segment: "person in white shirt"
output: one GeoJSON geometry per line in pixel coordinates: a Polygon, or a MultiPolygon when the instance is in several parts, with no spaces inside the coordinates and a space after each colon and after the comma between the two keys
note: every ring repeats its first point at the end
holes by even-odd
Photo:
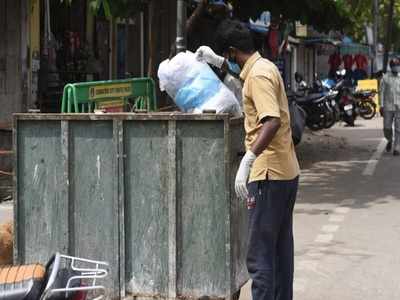
{"type": "Polygon", "coordinates": [[[383,115],[384,121],[384,133],[385,137],[388,141],[386,148],[387,152],[391,152],[393,149],[393,156],[400,156],[400,73],[400,63],[399,59],[392,59],[390,62],[391,71],[386,73],[383,77],[380,84],[380,97],[381,115],[383,115]]]}

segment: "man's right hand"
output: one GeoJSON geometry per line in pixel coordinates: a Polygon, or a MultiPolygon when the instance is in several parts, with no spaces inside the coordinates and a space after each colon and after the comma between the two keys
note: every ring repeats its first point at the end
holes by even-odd
{"type": "Polygon", "coordinates": [[[245,201],[248,197],[247,183],[250,172],[251,169],[253,164],[257,157],[250,149],[249,151],[247,151],[241,162],[235,178],[235,189],[237,197],[242,200],[245,201]]]}
{"type": "Polygon", "coordinates": [[[225,58],[216,54],[210,47],[206,46],[202,46],[200,47],[199,47],[195,54],[197,59],[197,60],[206,62],[218,68],[221,68],[225,60],[225,58]]]}
{"type": "Polygon", "coordinates": [[[383,116],[384,114],[384,108],[382,107],[380,107],[380,115],[383,116]]]}

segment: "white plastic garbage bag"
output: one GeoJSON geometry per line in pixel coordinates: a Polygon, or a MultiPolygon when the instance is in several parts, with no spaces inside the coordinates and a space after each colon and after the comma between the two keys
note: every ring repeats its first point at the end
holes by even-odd
{"type": "Polygon", "coordinates": [[[198,61],[192,52],[187,51],[180,53],[170,60],[166,60],[160,64],[158,71],[161,91],[166,91],[170,97],[172,97],[177,105],[183,112],[196,113],[201,113],[205,110],[214,110],[218,113],[230,113],[236,115],[241,115],[241,109],[239,103],[232,92],[224,85],[212,70],[206,63],[198,61]]]}

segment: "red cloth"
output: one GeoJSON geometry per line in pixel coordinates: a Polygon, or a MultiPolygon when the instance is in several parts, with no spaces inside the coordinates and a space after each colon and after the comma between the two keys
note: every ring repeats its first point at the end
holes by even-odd
{"type": "Polygon", "coordinates": [[[354,56],[346,54],[348,55],[344,55],[343,58],[344,68],[347,70],[351,70],[354,63],[353,57],[354,56]]]}
{"type": "Polygon", "coordinates": [[[357,68],[358,69],[362,70],[366,70],[368,66],[368,60],[365,55],[364,55],[359,54],[355,56],[354,60],[356,64],[357,68]]]}
{"type": "Polygon", "coordinates": [[[276,29],[272,29],[269,31],[268,38],[268,44],[270,49],[271,57],[272,60],[276,60],[278,58],[279,54],[279,31],[276,29]]]}
{"type": "Polygon", "coordinates": [[[336,71],[338,69],[342,62],[340,55],[337,53],[335,53],[331,55],[328,62],[330,65],[331,70],[336,71]]]}

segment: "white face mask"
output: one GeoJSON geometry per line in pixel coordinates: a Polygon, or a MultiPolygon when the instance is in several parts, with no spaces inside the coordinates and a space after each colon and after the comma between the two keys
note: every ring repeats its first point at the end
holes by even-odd
{"type": "Polygon", "coordinates": [[[391,68],[392,72],[395,73],[400,73],[400,66],[393,66],[395,67],[391,68]]]}

